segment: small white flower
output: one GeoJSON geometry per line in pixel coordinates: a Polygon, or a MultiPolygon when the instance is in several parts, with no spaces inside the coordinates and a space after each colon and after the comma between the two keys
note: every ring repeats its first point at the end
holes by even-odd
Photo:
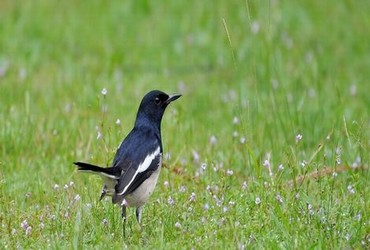
{"type": "Polygon", "coordinates": [[[309,203],[307,204],[307,208],[309,212],[309,213],[311,216],[314,215],[315,212],[314,211],[313,206],[309,203]]]}
{"type": "Polygon", "coordinates": [[[233,124],[236,124],[234,125],[239,124],[240,121],[238,117],[235,116],[233,119],[233,124]]]}
{"type": "Polygon", "coordinates": [[[348,185],[347,188],[347,189],[350,194],[354,194],[355,192],[355,190],[353,186],[352,185],[348,185]]]}
{"type": "Polygon", "coordinates": [[[116,125],[120,125],[121,123],[120,119],[117,119],[115,123],[116,125]]]}
{"type": "Polygon", "coordinates": [[[206,163],[202,163],[201,166],[202,171],[204,172],[206,170],[207,164],[206,163]]]}
{"type": "Polygon", "coordinates": [[[226,221],[225,217],[222,217],[219,221],[219,226],[222,226],[225,222],[226,221]]]}
{"type": "Polygon", "coordinates": [[[359,156],[357,156],[354,162],[353,162],[351,167],[354,168],[356,168],[360,166],[361,164],[361,157],[359,156]]]}
{"type": "Polygon", "coordinates": [[[104,96],[107,95],[108,92],[106,88],[104,88],[101,90],[101,94],[104,96]]]}
{"type": "Polygon", "coordinates": [[[302,140],[303,136],[300,134],[298,134],[298,136],[297,134],[295,138],[296,142],[297,143],[302,140]]]}
{"type": "Polygon", "coordinates": [[[169,182],[168,181],[164,181],[164,185],[167,189],[169,186],[169,182]]]}
{"type": "Polygon", "coordinates": [[[340,157],[337,157],[336,160],[336,164],[339,165],[341,164],[341,160],[340,157]]]}
{"type": "Polygon", "coordinates": [[[252,244],[255,240],[255,236],[252,234],[249,235],[248,244],[252,244]]]}
{"type": "Polygon", "coordinates": [[[219,208],[221,206],[223,202],[221,201],[223,200],[219,199],[215,194],[213,197],[216,202],[216,204],[219,208]]]}
{"type": "Polygon", "coordinates": [[[342,151],[341,147],[337,147],[335,150],[336,155],[340,155],[341,153],[341,149],[342,151]]]}
{"type": "Polygon", "coordinates": [[[276,197],[275,197],[278,202],[282,204],[283,203],[283,199],[281,195],[279,194],[277,194],[276,197]]]}
{"type": "Polygon", "coordinates": [[[250,27],[253,34],[257,34],[258,33],[260,29],[260,24],[256,21],[254,21],[252,22],[250,27]]]}
{"type": "Polygon", "coordinates": [[[80,196],[78,193],[74,198],[75,203],[76,202],[79,201],[81,197],[80,196]]]}
{"type": "Polygon", "coordinates": [[[228,176],[232,176],[233,174],[233,170],[228,169],[226,172],[226,173],[228,176]]]}
{"type": "Polygon", "coordinates": [[[301,163],[301,167],[304,168],[307,164],[307,163],[304,159],[301,163]]]}
{"type": "Polygon", "coordinates": [[[349,241],[351,237],[351,236],[348,232],[345,236],[346,241],[349,241]]]}
{"type": "Polygon", "coordinates": [[[183,193],[184,192],[186,191],[186,187],[182,185],[181,187],[180,185],[179,191],[183,193]]]}
{"type": "Polygon", "coordinates": [[[54,184],[53,189],[55,190],[59,189],[59,185],[58,184],[54,184]]]}
{"type": "Polygon", "coordinates": [[[243,181],[242,186],[243,191],[244,190],[247,189],[248,186],[246,181],[243,181]]]}
{"type": "Polygon", "coordinates": [[[280,164],[278,167],[278,171],[280,171],[280,172],[284,170],[284,168],[283,164],[280,164]]]}
{"type": "Polygon", "coordinates": [[[209,142],[211,145],[215,145],[217,143],[217,139],[216,136],[212,135],[209,140],[209,142]]]}
{"type": "Polygon", "coordinates": [[[313,208],[313,207],[309,202],[307,205],[308,210],[312,210],[313,208]]]}
{"type": "Polygon", "coordinates": [[[108,221],[105,217],[102,221],[102,224],[106,226],[107,224],[108,226],[108,221]]]}
{"type": "Polygon", "coordinates": [[[210,207],[208,203],[206,203],[205,205],[204,203],[203,209],[205,210],[209,210],[210,207]]]}
{"type": "Polygon", "coordinates": [[[69,186],[72,187],[74,186],[74,182],[72,181],[70,181],[69,186]]]}
{"type": "Polygon", "coordinates": [[[240,142],[241,144],[245,144],[246,143],[246,139],[243,135],[241,138],[240,136],[240,142]]]}
{"type": "Polygon", "coordinates": [[[168,200],[167,200],[169,205],[174,205],[175,203],[174,199],[170,196],[169,196],[168,200]]]}
{"type": "Polygon", "coordinates": [[[189,199],[190,202],[194,202],[196,199],[196,195],[193,191],[189,199]]]}
{"type": "Polygon", "coordinates": [[[327,221],[326,217],[321,217],[320,220],[321,223],[326,224],[327,222],[327,221]]]}
{"type": "Polygon", "coordinates": [[[69,185],[68,187],[68,184],[65,184],[64,187],[65,190],[68,189],[69,185]]]}
{"type": "Polygon", "coordinates": [[[30,226],[28,226],[26,230],[26,234],[27,236],[31,234],[32,227],[30,226]]]}
{"type": "Polygon", "coordinates": [[[181,224],[178,222],[176,222],[175,225],[176,228],[181,228],[181,224]]]}
{"type": "Polygon", "coordinates": [[[204,217],[203,218],[202,216],[201,221],[204,225],[207,221],[208,220],[204,217]]]}
{"type": "Polygon", "coordinates": [[[192,155],[194,162],[199,162],[200,160],[200,156],[198,152],[194,150],[192,150],[192,155]]]}
{"type": "Polygon", "coordinates": [[[267,155],[267,159],[264,161],[263,166],[267,168],[269,172],[269,176],[272,177],[273,175],[272,168],[271,170],[270,158],[271,156],[269,152],[267,155]]]}
{"type": "Polygon", "coordinates": [[[213,165],[212,163],[213,168],[212,168],[214,172],[217,172],[219,169],[217,165],[213,165]]]}
{"type": "Polygon", "coordinates": [[[258,205],[262,202],[261,201],[260,197],[256,197],[255,202],[256,205],[258,205]]]}
{"type": "Polygon", "coordinates": [[[356,219],[356,220],[360,221],[361,219],[361,214],[359,212],[358,215],[357,213],[355,217],[356,219]]]}
{"type": "Polygon", "coordinates": [[[245,250],[246,248],[245,244],[244,244],[240,242],[238,242],[237,249],[240,250],[245,250]]]}
{"type": "Polygon", "coordinates": [[[27,222],[27,220],[25,220],[21,222],[21,227],[26,230],[29,226],[27,222]]]}
{"type": "Polygon", "coordinates": [[[96,139],[99,139],[97,140],[101,139],[102,135],[100,131],[97,131],[97,135],[96,139]]]}

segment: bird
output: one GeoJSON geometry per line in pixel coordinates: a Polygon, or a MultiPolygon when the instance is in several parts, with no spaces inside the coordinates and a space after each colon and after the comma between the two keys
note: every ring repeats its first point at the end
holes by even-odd
{"type": "Polygon", "coordinates": [[[126,208],[131,207],[136,208],[136,218],[141,229],[142,210],[154,190],[161,170],[163,149],[161,135],[161,124],[162,118],[167,107],[170,103],[181,97],[181,94],[177,94],[169,95],[159,90],[152,90],[144,96],[139,106],[133,128],[121,143],[117,150],[111,166],[106,168],[83,162],[78,161],[74,163],[80,172],[87,172],[100,175],[103,179],[104,183],[99,201],[108,196],[112,197],[112,203],[122,206],[123,231],[123,236],[125,239],[126,212],[126,208]]]}

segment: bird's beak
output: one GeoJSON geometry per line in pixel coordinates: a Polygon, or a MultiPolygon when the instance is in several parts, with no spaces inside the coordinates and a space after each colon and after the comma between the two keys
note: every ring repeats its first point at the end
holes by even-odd
{"type": "Polygon", "coordinates": [[[172,94],[174,95],[170,95],[168,99],[166,100],[166,104],[168,104],[177,99],[181,97],[183,95],[179,94],[172,94]]]}

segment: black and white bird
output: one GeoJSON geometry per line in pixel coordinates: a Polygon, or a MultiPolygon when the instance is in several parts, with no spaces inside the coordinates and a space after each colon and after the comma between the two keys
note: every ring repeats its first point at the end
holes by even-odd
{"type": "Polygon", "coordinates": [[[158,90],[153,90],[146,94],[142,100],[138,110],[134,127],[120,145],[116,153],[111,167],[105,168],[82,162],[74,162],[78,167],[79,171],[98,174],[104,179],[104,184],[100,200],[107,196],[111,196],[113,204],[118,204],[122,206],[123,227],[123,233],[125,236],[126,211],[126,207],[135,207],[137,220],[140,226],[143,205],[147,202],[156,185],[161,168],[162,160],[161,121],[166,108],[171,102],[179,98],[179,94],[170,95],[158,90]]]}

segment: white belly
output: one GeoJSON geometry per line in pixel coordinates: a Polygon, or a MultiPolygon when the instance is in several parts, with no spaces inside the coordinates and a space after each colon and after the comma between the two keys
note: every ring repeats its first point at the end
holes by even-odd
{"type": "Polygon", "coordinates": [[[140,207],[146,203],[150,196],[153,192],[157,182],[161,168],[160,165],[157,170],[147,179],[133,192],[126,196],[125,195],[126,206],[129,207],[140,207]]]}

